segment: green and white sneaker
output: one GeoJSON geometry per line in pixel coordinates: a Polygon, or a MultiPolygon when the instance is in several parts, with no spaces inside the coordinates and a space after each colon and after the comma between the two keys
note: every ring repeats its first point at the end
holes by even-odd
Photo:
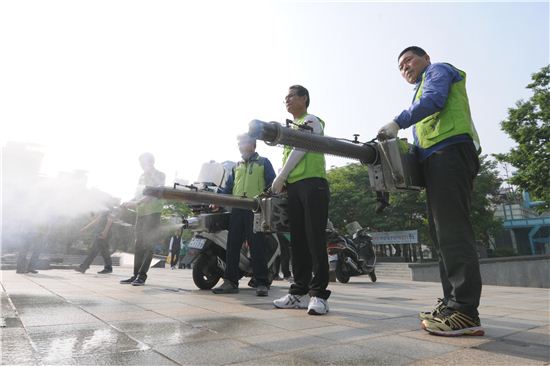
{"type": "Polygon", "coordinates": [[[481,325],[479,317],[473,318],[463,313],[446,307],[443,311],[432,319],[424,319],[421,324],[422,328],[432,334],[442,336],[459,336],[463,335],[478,336],[483,336],[485,333],[481,325]]]}
{"type": "Polygon", "coordinates": [[[438,298],[438,300],[437,304],[433,310],[419,313],[418,316],[420,320],[430,320],[432,319],[440,313],[446,308],[446,303],[444,299],[440,298],[438,298]]]}

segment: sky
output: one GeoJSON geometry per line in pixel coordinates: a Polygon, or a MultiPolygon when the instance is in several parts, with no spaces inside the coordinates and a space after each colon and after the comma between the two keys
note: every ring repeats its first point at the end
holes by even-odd
{"type": "MultiPolygon", "coordinates": [[[[413,87],[402,79],[397,68],[397,54],[408,45],[422,46],[435,62],[448,62],[465,71],[472,113],[485,154],[506,152],[515,144],[500,129],[500,123],[517,100],[529,98],[530,92],[525,88],[532,74],[550,62],[549,3],[443,2],[391,2],[387,3],[322,1],[295,2],[255,1],[16,1],[0,3],[0,144],[12,141],[39,143],[45,154],[42,171],[46,176],[79,168],[88,171],[90,185],[127,200],[133,196],[140,171],[137,157],[147,150],[155,155],[158,169],[166,173],[168,185],[176,179],[196,180],[202,162],[240,159],[235,136],[246,131],[249,120],[283,121],[289,117],[282,102],[290,85],[301,84],[310,90],[311,102],[309,111],[326,121],[325,135],[350,138],[356,132],[364,142],[373,138],[379,129],[411,104],[413,87]]],[[[281,167],[282,149],[258,142],[258,152],[271,160],[276,170],[281,167]]],[[[340,166],[352,161],[328,156],[327,166],[340,166]]],[[[401,130],[399,136],[412,139],[410,130],[401,130]]]]}

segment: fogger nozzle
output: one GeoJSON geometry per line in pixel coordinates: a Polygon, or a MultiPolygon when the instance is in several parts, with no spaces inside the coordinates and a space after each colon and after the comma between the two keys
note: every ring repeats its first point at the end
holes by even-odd
{"type": "Polygon", "coordinates": [[[276,122],[265,122],[257,120],[252,120],[249,124],[249,130],[248,134],[257,139],[265,141],[269,145],[277,145],[279,144],[293,147],[302,150],[318,152],[343,157],[360,160],[362,164],[373,164],[377,162],[378,158],[377,150],[374,143],[358,144],[344,140],[332,137],[314,134],[312,132],[283,127],[282,125],[276,122]]]}

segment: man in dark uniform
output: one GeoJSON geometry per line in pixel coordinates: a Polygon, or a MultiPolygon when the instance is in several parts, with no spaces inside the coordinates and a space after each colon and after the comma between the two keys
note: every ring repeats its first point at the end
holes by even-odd
{"type": "MultiPolygon", "coordinates": [[[[238,282],[240,278],[239,259],[243,242],[248,241],[251,253],[254,279],[256,284],[256,296],[268,296],[268,272],[265,251],[266,242],[265,233],[253,233],[253,223],[254,215],[251,210],[233,208],[231,212],[226,255],[226,269],[223,277],[224,282],[212,291],[216,294],[238,293],[238,282]]],[[[221,193],[250,198],[256,197],[272,184],[275,174],[269,159],[259,156],[256,152],[256,140],[246,134],[238,136],[239,149],[243,159],[233,169],[221,193]]]]}
{"type": "Polygon", "coordinates": [[[96,213],[92,221],[80,230],[81,233],[93,227],[94,233],[94,238],[93,245],[83,263],[78,267],[74,269],[77,271],[83,273],[88,269],[98,253],[101,253],[104,263],[104,269],[98,272],[100,274],[105,274],[112,273],[112,262],[109,249],[109,239],[113,222],[113,220],[110,209],[105,211],[96,213]]]}

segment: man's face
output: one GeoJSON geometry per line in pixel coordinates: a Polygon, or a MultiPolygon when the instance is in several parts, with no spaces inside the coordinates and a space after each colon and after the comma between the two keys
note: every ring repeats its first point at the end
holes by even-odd
{"type": "Polygon", "coordinates": [[[139,159],[140,165],[144,172],[150,171],[154,166],[152,160],[146,157],[144,157],[139,159]]]}
{"type": "Polygon", "coordinates": [[[289,89],[289,91],[287,95],[284,100],[286,108],[289,113],[293,114],[293,112],[303,110],[308,108],[306,106],[307,96],[299,96],[297,95],[297,91],[293,89],[289,89]]]}
{"type": "Polygon", "coordinates": [[[238,146],[242,157],[248,157],[252,155],[255,151],[255,144],[251,142],[247,141],[239,141],[238,146]]]}
{"type": "Polygon", "coordinates": [[[429,55],[419,56],[415,54],[411,51],[408,51],[399,58],[398,63],[401,74],[406,81],[411,84],[415,84],[421,72],[430,64],[430,60],[429,55]]]}

